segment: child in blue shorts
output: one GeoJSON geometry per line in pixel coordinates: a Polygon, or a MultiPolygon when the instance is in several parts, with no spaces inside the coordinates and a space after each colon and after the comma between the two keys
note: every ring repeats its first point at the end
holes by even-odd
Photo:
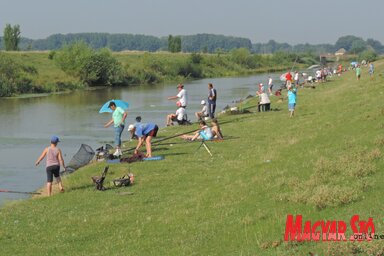
{"type": "Polygon", "coordinates": [[[294,115],[295,108],[296,104],[297,93],[297,89],[292,86],[291,86],[289,87],[288,88],[288,94],[287,92],[288,100],[288,109],[290,113],[290,117],[293,117],[294,115]]]}

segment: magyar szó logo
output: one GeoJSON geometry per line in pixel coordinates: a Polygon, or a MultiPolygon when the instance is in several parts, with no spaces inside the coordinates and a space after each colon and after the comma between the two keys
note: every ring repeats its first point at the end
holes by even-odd
{"type": "Polygon", "coordinates": [[[286,241],[358,241],[370,241],[374,239],[384,239],[384,235],[379,235],[375,234],[375,227],[373,219],[371,217],[366,220],[361,220],[359,215],[352,216],[348,224],[342,220],[319,220],[313,222],[309,220],[305,221],[303,226],[302,214],[295,217],[292,215],[287,215],[284,239],[286,241]]]}

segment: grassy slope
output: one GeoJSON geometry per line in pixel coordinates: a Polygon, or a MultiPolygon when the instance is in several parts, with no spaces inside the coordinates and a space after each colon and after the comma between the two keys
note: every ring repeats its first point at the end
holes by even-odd
{"type": "Polygon", "coordinates": [[[48,59],[49,52],[5,52],[5,54],[9,54],[13,58],[18,61],[22,63],[27,65],[31,65],[36,68],[38,72],[38,76],[36,78],[35,84],[40,85],[44,85],[48,81],[51,83],[62,82],[64,83],[69,82],[73,83],[77,81],[73,78],[72,78],[67,75],[57,66],[53,60],[48,59]]]}
{"type": "MultiPolygon", "coordinates": [[[[220,118],[224,134],[228,138],[223,142],[209,142],[214,158],[208,155],[203,148],[197,151],[198,143],[185,143],[176,138],[155,147],[155,155],[165,155],[165,160],[125,164],[111,165],[107,183],[129,171],[136,175],[136,185],[125,188],[113,188],[104,192],[94,191],[90,177],[101,173],[105,163],[92,164],[63,179],[68,192],[48,198],[42,198],[11,204],[0,210],[0,255],[178,255],[307,255],[311,252],[321,255],[362,253],[369,254],[369,250],[380,252],[383,240],[370,243],[331,243],[327,242],[285,243],[283,239],[286,214],[302,214],[304,220],[343,220],[348,224],[352,215],[359,214],[364,221],[373,216],[377,234],[384,234],[382,197],[383,163],[381,158],[384,145],[382,91],[384,62],[376,63],[376,81],[370,81],[364,68],[361,82],[357,82],[352,71],[315,89],[301,89],[298,93],[297,115],[293,119],[288,118],[286,102],[278,102],[274,97],[272,107],[280,110],[267,113],[255,113],[255,99],[250,100],[245,106],[253,113],[240,115],[224,116],[220,118]],[[134,195],[121,194],[128,191],[134,195]]],[[[158,136],[163,137],[190,130],[192,127],[172,127],[160,131],[158,136]]],[[[346,234],[352,234],[349,226],[346,234]]]]}

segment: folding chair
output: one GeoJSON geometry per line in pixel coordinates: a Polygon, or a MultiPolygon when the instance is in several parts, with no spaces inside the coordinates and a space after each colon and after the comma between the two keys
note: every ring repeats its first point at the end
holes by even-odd
{"type": "Polygon", "coordinates": [[[107,189],[103,186],[103,183],[105,179],[107,172],[109,168],[109,166],[106,166],[104,169],[104,170],[101,177],[99,176],[95,176],[91,177],[93,182],[95,183],[95,187],[98,191],[99,190],[103,191],[107,189]]]}
{"type": "Polygon", "coordinates": [[[202,131],[199,132],[199,133],[202,139],[202,141],[200,145],[199,146],[196,151],[200,149],[203,146],[210,155],[212,158],[213,156],[209,148],[205,142],[205,141],[212,140],[202,131]]]}
{"type": "Polygon", "coordinates": [[[187,115],[188,114],[184,114],[183,118],[180,122],[179,120],[177,121],[179,125],[191,125],[190,119],[189,121],[187,115]]]}

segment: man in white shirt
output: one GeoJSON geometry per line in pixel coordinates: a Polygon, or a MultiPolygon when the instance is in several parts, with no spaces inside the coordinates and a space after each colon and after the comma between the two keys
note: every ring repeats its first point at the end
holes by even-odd
{"type": "Polygon", "coordinates": [[[176,121],[180,124],[182,125],[185,114],[185,108],[182,107],[180,101],[177,101],[176,104],[178,106],[178,110],[177,108],[176,113],[167,115],[167,121],[166,125],[169,126],[173,125],[173,122],[176,121]]]}
{"type": "Polygon", "coordinates": [[[168,97],[168,100],[179,99],[180,104],[181,102],[181,107],[186,108],[187,104],[187,92],[184,88],[184,85],[182,84],[178,84],[177,88],[178,88],[179,93],[175,96],[168,97]]]}
{"type": "Polygon", "coordinates": [[[295,71],[294,78],[295,83],[296,87],[299,85],[299,75],[298,71],[295,71]]]}

